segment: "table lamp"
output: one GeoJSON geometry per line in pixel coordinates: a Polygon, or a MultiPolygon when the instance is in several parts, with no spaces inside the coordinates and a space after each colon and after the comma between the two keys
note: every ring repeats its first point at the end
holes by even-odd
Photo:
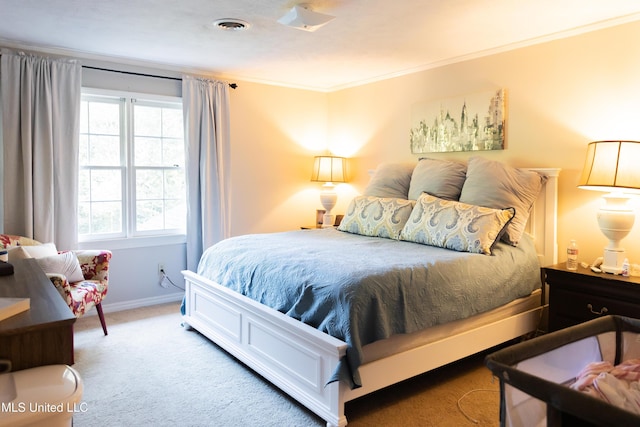
{"type": "Polygon", "coordinates": [[[640,193],[640,141],[596,141],[588,144],[587,155],[578,188],[600,191],[611,192],[604,196],[605,203],[599,210],[597,216],[598,223],[602,232],[609,240],[608,245],[604,248],[603,263],[600,268],[604,272],[618,274],[622,273],[622,265],[625,258],[625,249],[621,247],[620,242],[630,231],[634,223],[635,215],[633,208],[627,204],[632,195],[640,193]]]}
{"type": "Polygon", "coordinates": [[[321,203],[325,210],[322,227],[329,227],[334,225],[335,221],[335,215],[331,215],[331,211],[337,202],[337,195],[334,189],[334,183],[341,183],[347,181],[346,168],[346,159],[342,157],[330,156],[315,156],[314,161],[313,170],[311,178],[311,182],[324,182],[320,196],[321,203]]]}

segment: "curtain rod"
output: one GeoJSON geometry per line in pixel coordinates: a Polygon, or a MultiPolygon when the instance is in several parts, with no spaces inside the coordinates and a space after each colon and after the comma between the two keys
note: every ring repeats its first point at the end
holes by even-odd
{"type": "MultiPolygon", "coordinates": [[[[92,69],[94,70],[112,72],[147,77],[166,79],[180,81],[182,81],[182,79],[178,77],[162,76],[150,74],[133,72],[127,71],[115,70],[104,68],[89,66],[83,65],[82,68],[92,69]]],[[[229,83],[229,87],[235,89],[239,86],[235,83],[229,83]]]]}

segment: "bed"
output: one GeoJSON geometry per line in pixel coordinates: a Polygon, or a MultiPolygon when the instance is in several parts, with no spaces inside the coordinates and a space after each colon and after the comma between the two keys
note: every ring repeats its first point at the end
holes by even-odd
{"type": "Polygon", "coordinates": [[[184,271],[186,286],[184,321],[324,419],[329,427],[347,425],[344,408],[346,402],[536,330],[545,304],[539,267],[557,262],[556,223],[558,169],[517,169],[479,157],[471,157],[467,164],[422,158],[417,165],[380,165],[363,194],[352,201],[339,229],[322,229],[235,237],[206,250],[196,272],[184,271]],[[392,293],[349,300],[339,307],[356,307],[345,315],[350,323],[345,327],[316,302],[336,293],[332,282],[347,282],[347,289],[356,289],[350,280],[364,271],[372,271],[373,282],[355,281],[369,284],[363,288],[377,288],[379,283],[400,283],[395,271],[378,271],[381,264],[407,264],[412,276],[456,277],[449,285],[455,294],[468,287],[460,272],[467,271],[470,282],[478,273],[477,268],[462,267],[468,258],[483,263],[513,264],[521,252],[528,265],[509,269],[501,280],[515,282],[517,296],[502,295],[500,282],[488,292],[495,305],[476,303],[478,291],[457,304],[457,309],[442,307],[442,300],[411,320],[402,310],[417,311],[416,294],[430,301],[436,296],[422,289],[411,295],[408,285],[394,286],[392,293]],[[442,233],[426,233],[419,227],[411,232],[410,222],[423,226],[435,208],[439,211],[467,215],[473,211],[474,224],[481,217],[492,223],[486,239],[449,238],[426,242],[442,233]],[[254,284],[260,278],[284,277],[283,270],[293,270],[293,279],[278,279],[278,289],[292,288],[297,276],[304,285],[293,297],[277,295],[254,284]],[[372,203],[393,218],[389,227],[374,227],[360,220],[372,203]],[[242,271],[244,253],[273,244],[266,255],[252,252],[255,264],[242,271]],[[422,257],[435,257],[424,274],[414,262],[422,257]],[[324,285],[306,286],[314,278],[330,273],[338,276],[328,276],[324,285]],[[373,309],[361,301],[388,301],[388,313],[379,304],[373,309]],[[301,257],[293,262],[281,261],[264,268],[268,259],[293,259],[296,251],[301,257]],[[329,290],[324,294],[306,296],[310,288],[329,290]],[[530,270],[526,280],[513,275],[520,270],[530,270]],[[509,200],[509,210],[504,206],[506,193],[519,200],[509,200]],[[531,192],[529,183],[538,180],[540,187],[531,192]],[[407,213],[403,220],[395,221],[402,211],[407,213]],[[352,261],[352,253],[366,256],[352,261]],[[513,230],[521,232],[513,242],[513,230]],[[416,218],[417,205],[423,210],[416,218]],[[400,256],[391,260],[390,253],[400,256]]]}

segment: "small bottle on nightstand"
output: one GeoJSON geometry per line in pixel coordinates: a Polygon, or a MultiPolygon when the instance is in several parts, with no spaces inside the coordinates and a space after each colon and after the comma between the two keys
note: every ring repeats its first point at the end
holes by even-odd
{"type": "Polygon", "coordinates": [[[630,266],[629,262],[627,258],[625,258],[623,262],[622,267],[621,275],[624,277],[629,277],[630,275],[630,266]]]}
{"type": "Polygon", "coordinates": [[[567,259],[566,268],[569,270],[577,270],[578,262],[578,254],[579,250],[577,245],[576,240],[571,240],[569,245],[567,248],[567,259]]]}

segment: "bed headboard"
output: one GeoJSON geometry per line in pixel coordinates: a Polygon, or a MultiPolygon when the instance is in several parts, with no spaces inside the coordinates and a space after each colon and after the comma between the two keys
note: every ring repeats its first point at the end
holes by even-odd
{"type": "Polygon", "coordinates": [[[557,222],[558,186],[559,168],[526,168],[545,175],[548,179],[532,208],[526,230],[526,232],[534,238],[539,260],[542,267],[558,263],[557,222]]]}

